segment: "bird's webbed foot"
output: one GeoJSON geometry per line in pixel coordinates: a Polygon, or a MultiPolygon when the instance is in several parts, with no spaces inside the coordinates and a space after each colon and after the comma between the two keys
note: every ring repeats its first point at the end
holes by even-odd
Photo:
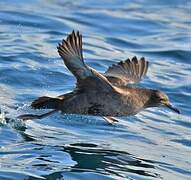
{"type": "Polygon", "coordinates": [[[119,121],[115,118],[111,116],[103,116],[103,118],[108,124],[112,125],[117,122],[119,121]]]}

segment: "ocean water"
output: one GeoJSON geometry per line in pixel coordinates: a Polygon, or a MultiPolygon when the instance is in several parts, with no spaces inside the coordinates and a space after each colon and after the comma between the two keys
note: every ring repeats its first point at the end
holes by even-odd
{"type": "Polygon", "coordinates": [[[31,1],[17,0],[0,0],[0,106],[1,110],[0,121],[0,180],[18,179],[81,180],[108,180],[117,179],[145,180],[149,179],[182,180],[191,179],[191,58],[191,2],[186,0],[138,0],[130,1],[114,0],[110,1],[78,0],[74,1],[66,0],[35,0],[31,1]],[[36,98],[43,95],[56,96],[71,91],[75,86],[75,79],[64,65],[56,50],[57,44],[73,30],[79,30],[83,35],[83,42],[84,56],[86,63],[101,72],[105,71],[109,65],[133,56],[144,57],[151,63],[146,77],[139,86],[163,90],[168,94],[172,103],[181,110],[180,116],[163,108],[153,108],[143,111],[135,116],[131,117],[118,118],[120,122],[113,126],[109,125],[99,117],[56,114],[41,120],[22,122],[15,117],[24,113],[42,113],[46,111],[30,109],[30,103],[36,98]],[[11,119],[7,122],[5,118],[11,119]]]}

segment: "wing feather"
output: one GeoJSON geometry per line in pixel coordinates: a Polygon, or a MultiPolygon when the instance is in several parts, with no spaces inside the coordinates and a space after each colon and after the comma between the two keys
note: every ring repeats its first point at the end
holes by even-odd
{"type": "Polygon", "coordinates": [[[106,77],[99,73],[94,69],[85,64],[84,61],[82,51],[82,35],[78,32],[80,31],[74,32],[74,30],[71,34],[70,33],[66,39],[67,40],[62,40],[62,43],[59,43],[57,48],[59,54],[62,58],[66,66],[73,74],[76,78],[77,80],[77,84],[78,88],[82,88],[91,89],[97,85],[102,88],[99,89],[107,90],[111,90],[112,86],[110,82],[108,81],[106,77]],[[96,83],[94,86],[93,83],[87,84],[91,78],[92,82],[96,83]]]}
{"type": "Polygon", "coordinates": [[[148,69],[148,65],[149,65],[148,61],[146,61],[144,57],[140,58],[140,60],[138,60],[136,56],[131,59],[130,61],[129,57],[127,60],[119,62],[118,64],[115,64],[109,67],[107,71],[104,74],[104,75],[113,85],[120,86],[125,86],[128,84],[132,84],[140,82],[146,74],[148,69]]]}

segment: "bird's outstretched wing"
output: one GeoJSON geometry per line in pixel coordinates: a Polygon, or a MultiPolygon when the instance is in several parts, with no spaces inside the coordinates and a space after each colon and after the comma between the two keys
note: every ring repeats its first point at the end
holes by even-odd
{"type": "Polygon", "coordinates": [[[94,69],[85,64],[83,59],[82,46],[82,35],[78,32],[80,31],[74,32],[74,31],[70,34],[69,34],[67,38],[60,43],[59,44],[57,48],[58,50],[59,55],[61,56],[64,61],[64,62],[67,67],[73,74],[76,77],[77,81],[77,87],[91,89],[97,88],[101,88],[103,90],[108,90],[108,91],[112,89],[112,86],[105,76],[100,73],[99,73],[94,69]]]}
{"type": "Polygon", "coordinates": [[[57,47],[59,55],[61,56],[64,61],[64,62],[67,67],[74,75],[77,79],[77,80],[84,79],[92,74],[90,70],[84,62],[83,58],[82,49],[82,35],[78,33],[80,32],[75,33],[74,31],[69,35],[68,35],[67,39],[62,41],[62,43],[59,43],[58,47],[57,47]]]}
{"type": "Polygon", "coordinates": [[[146,74],[148,69],[148,61],[145,60],[143,56],[139,61],[136,56],[131,59],[132,60],[128,59],[120,62],[109,67],[107,71],[104,74],[104,75],[113,85],[118,86],[125,86],[129,84],[132,84],[140,82],[146,74]]]}

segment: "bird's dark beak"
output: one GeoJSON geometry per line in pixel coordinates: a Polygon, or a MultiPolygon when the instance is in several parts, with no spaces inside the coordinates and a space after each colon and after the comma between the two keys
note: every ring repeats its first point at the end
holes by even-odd
{"type": "Polygon", "coordinates": [[[164,103],[164,105],[173,111],[179,114],[180,114],[180,110],[179,110],[171,105],[168,101],[167,103],[164,103]]]}

